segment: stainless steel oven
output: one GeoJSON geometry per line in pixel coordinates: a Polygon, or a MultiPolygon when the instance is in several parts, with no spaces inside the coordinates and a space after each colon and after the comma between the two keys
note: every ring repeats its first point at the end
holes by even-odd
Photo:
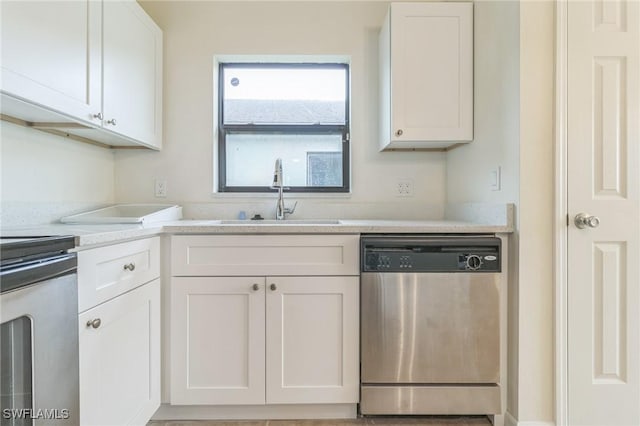
{"type": "Polygon", "coordinates": [[[361,241],[361,413],[366,415],[401,414],[411,415],[426,414],[502,414],[500,383],[500,300],[499,273],[501,269],[501,240],[490,236],[413,236],[382,235],[363,237],[361,241]]]}
{"type": "Polygon", "coordinates": [[[67,253],[75,245],[73,237],[3,238],[0,243],[0,425],[5,426],[42,425],[61,426],[79,425],[78,314],[76,269],[77,262],[75,253],[67,253]]]}

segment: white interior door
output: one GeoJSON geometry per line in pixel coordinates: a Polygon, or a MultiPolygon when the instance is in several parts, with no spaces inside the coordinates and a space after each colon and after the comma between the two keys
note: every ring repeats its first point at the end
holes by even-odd
{"type": "Polygon", "coordinates": [[[568,1],[568,38],[567,189],[570,224],[568,229],[567,346],[567,385],[568,421],[570,425],[640,425],[639,347],[640,327],[640,250],[639,168],[640,126],[640,1],[589,0],[585,1],[568,1]],[[573,222],[579,212],[598,218],[581,229],[573,222]]]}

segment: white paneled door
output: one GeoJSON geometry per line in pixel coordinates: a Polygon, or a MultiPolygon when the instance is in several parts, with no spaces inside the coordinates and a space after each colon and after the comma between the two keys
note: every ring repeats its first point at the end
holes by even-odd
{"type": "Polygon", "coordinates": [[[640,2],[633,0],[567,1],[568,31],[567,170],[569,226],[568,230],[567,345],[567,416],[569,425],[640,425],[640,346],[640,249],[640,174],[640,2]],[[576,221],[576,216],[584,212],[582,223],[576,221]]]}

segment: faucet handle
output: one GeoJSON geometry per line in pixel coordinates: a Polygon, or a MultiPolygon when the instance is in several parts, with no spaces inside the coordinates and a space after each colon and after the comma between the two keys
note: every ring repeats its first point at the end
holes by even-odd
{"type": "Polygon", "coordinates": [[[294,213],[298,203],[298,201],[297,200],[294,204],[293,208],[284,208],[284,213],[288,214],[292,214],[294,213]]]}

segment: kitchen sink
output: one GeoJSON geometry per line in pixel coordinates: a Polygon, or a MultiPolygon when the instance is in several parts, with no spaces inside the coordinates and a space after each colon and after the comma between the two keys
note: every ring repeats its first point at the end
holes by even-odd
{"type": "Polygon", "coordinates": [[[328,219],[302,219],[298,220],[294,219],[288,219],[284,220],[221,220],[219,224],[226,225],[244,225],[248,226],[271,225],[338,225],[341,223],[340,220],[328,219]]]}

